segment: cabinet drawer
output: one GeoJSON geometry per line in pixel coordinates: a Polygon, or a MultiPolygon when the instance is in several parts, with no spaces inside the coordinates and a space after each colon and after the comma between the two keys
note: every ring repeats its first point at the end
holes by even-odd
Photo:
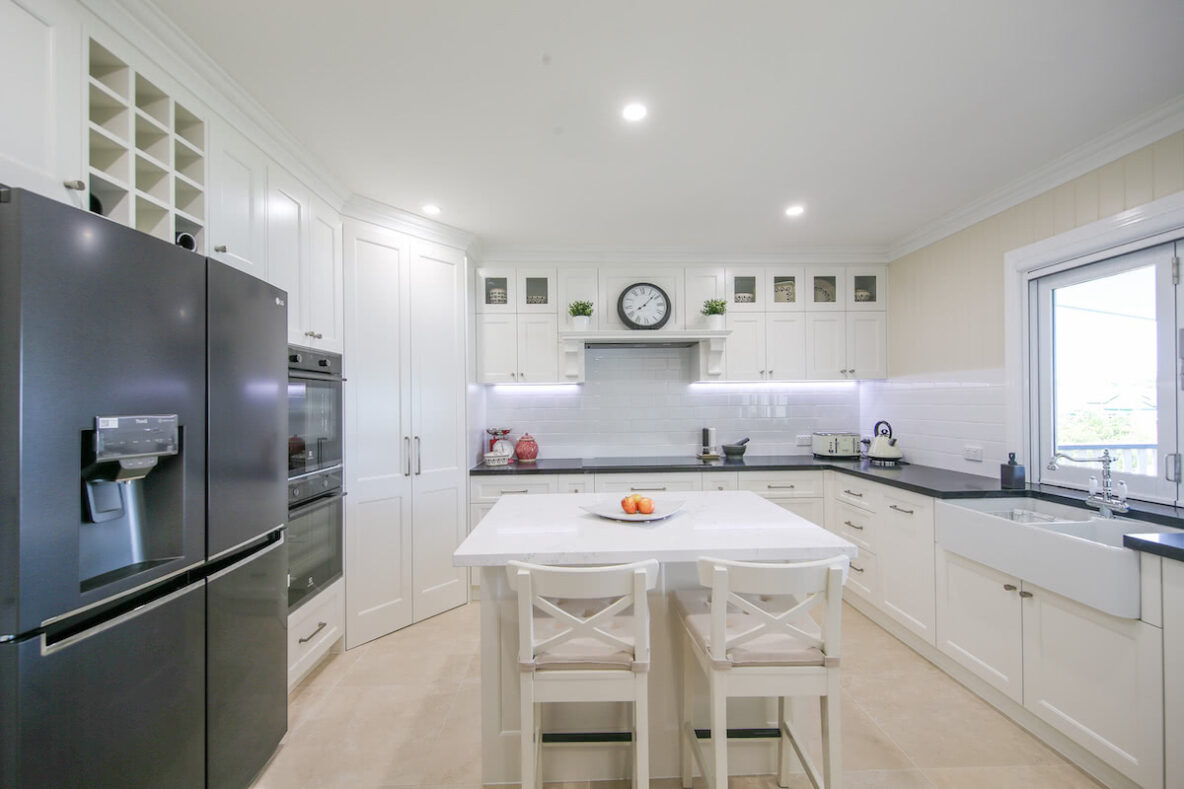
{"type": "Polygon", "coordinates": [[[502,496],[509,495],[547,494],[556,492],[556,481],[554,476],[540,477],[521,475],[495,479],[490,479],[486,477],[479,477],[473,478],[472,487],[472,501],[495,501],[502,496]]]}
{"type": "Polygon", "coordinates": [[[288,617],[288,686],[289,692],[314,668],[344,634],[344,608],[343,581],[339,580],[288,617]]]}
{"type": "Polygon", "coordinates": [[[825,500],[821,498],[775,497],[765,497],[771,502],[787,510],[796,514],[820,527],[825,527],[825,500]]]}
{"type": "Polygon", "coordinates": [[[787,471],[762,473],[750,472],[739,472],[739,489],[752,491],[767,497],[792,498],[819,498],[824,497],[823,472],[805,471],[799,472],[787,471]]]}
{"type": "Polygon", "coordinates": [[[864,551],[874,551],[874,518],[870,512],[840,500],[835,503],[835,512],[832,520],[833,532],[859,546],[861,556],[864,551]]]}
{"type": "Polygon", "coordinates": [[[883,515],[906,520],[914,520],[932,533],[934,516],[933,498],[897,489],[890,489],[883,492],[880,497],[880,511],[883,515]]]}
{"type": "Polygon", "coordinates": [[[555,477],[555,488],[553,492],[558,493],[564,493],[579,494],[591,492],[592,488],[590,475],[578,474],[572,474],[568,475],[562,475],[555,477]]]}
{"type": "Polygon", "coordinates": [[[708,491],[731,490],[738,490],[738,472],[704,472],[703,477],[703,490],[708,491]]]}
{"type": "Polygon", "coordinates": [[[854,593],[868,602],[878,605],[880,599],[878,565],[876,554],[861,549],[856,557],[851,560],[849,572],[845,587],[846,593],[854,593]]]}
{"type": "Polygon", "coordinates": [[[836,474],[834,480],[834,498],[875,513],[879,509],[880,501],[880,488],[875,483],[844,474],[836,474]]]}
{"type": "Polygon", "coordinates": [[[595,492],[637,492],[642,493],[651,492],[655,493],[702,490],[702,472],[685,472],[683,473],[667,473],[636,475],[630,474],[595,474],[595,492]]]}

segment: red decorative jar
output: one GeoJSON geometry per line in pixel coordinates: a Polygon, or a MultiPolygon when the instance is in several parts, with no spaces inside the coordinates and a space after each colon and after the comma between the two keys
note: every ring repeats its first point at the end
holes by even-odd
{"type": "Polygon", "coordinates": [[[515,454],[519,461],[525,463],[532,463],[537,460],[539,449],[537,441],[527,432],[518,441],[515,448],[515,454]]]}

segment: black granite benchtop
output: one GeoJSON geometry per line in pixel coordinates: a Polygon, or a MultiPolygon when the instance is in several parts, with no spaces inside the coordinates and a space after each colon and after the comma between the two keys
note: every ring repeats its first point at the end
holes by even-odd
{"type": "MultiPolygon", "coordinates": [[[[1003,489],[993,478],[908,463],[888,468],[871,465],[867,460],[843,460],[802,455],[777,456],[747,456],[737,460],[704,461],[688,456],[655,457],[544,459],[531,463],[518,462],[502,467],[492,467],[480,464],[469,470],[472,476],[509,476],[539,474],[700,472],[741,472],[831,470],[940,499],[1001,498],[1034,498],[1083,508],[1086,492],[1044,485],[1030,485],[1025,489],[1003,489]]],[[[1184,561],[1184,532],[1171,534],[1127,535],[1123,540],[1126,547],[1150,552],[1184,561]]],[[[1184,529],[1184,509],[1151,503],[1132,502],[1133,509],[1122,517],[1184,529]]]]}

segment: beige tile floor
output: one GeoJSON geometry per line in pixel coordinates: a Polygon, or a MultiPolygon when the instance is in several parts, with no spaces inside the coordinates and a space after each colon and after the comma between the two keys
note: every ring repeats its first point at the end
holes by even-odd
{"type": "MultiPolygon", "coordinates": [[[[474,603],[402,630],[328,660],[293,693],[290,701],[289,734],[254,789],[294,789],[408,787],[450,787],[476,789],[480,786],[479,605],[474,603]]],[[[1073,789],[1099,786],[1093,780],[859,613],[844,606],[843,713],[845,788],[850,789],[1011,789],[1073,789]]],[[[775,789],[773,776],[733,777],[730,789],[775,789]]],[[[593,785],[556,785],[551,789],[621,789],[616,782],[598,782],[593,785]]],[[[653,781],[655,789],[679,789],[677,780],[653,781]]],[[[795,787],[809,785],[801,775],[795,787]]]]}

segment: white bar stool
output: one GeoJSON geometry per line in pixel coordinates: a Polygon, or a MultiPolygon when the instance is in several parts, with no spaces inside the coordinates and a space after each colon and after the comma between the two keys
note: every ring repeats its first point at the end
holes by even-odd
{"type": "Polygon", "coordinates": [[[650,658],[650,620],[647,593],[657,585],[658,561],[651,560],[623,565],[581,568],[549,567],[511,561],[507,568],[510,586],[518,595],[521,732],[521,787],[541,787],[541,717],[537,705],[547,702],[633,701],[634,787],[641,789],[649,786],[648,712],[648,673],[650,658]],[[632,606],[632,615],[622,614],[632,606]],[[535,609],[546,615],[536,617],[535,609]]]}
{"type": "Polygon", "coordinates": [[[849,560],[844,555],[829,559],[799,563],[764,564],[701,558],[698,563],[699,582],[711,589],[675,591],[674,604],[684,626],[685,639],[680,747],[682,787],[692,786],[692,756],[711,789],[728,789],[726,703],[729,697],[778,697],[779,785],[789,785],[789,746],[797,753],[815,789],[839,789],[841,782],[840,674],[839,665],[842,588],[849,560]],[[787,715],[787,699],[796,696],[820,696],[823,756],[821,777],[787,715]],[[712,762],[708,762],[694,730],[692,684],[695,664],[706,674],[710,691],[712,762]],[[808,612],[821,602],[823,606],[821,631],[808,612]]]}

